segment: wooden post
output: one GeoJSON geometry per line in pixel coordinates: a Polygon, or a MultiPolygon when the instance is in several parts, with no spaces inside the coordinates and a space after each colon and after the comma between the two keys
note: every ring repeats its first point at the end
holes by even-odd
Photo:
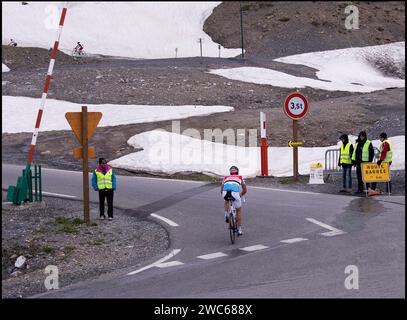
{"type": "MultiPolygon", "coordinates": [[[[298,148],[299,147],[295,146],[293,148],[293,173],[294,181],[298,181],[298,148]]],[[[298,141],[298,122],[297,120],[293,120],[293,141],[298,141]]]]}
{"type": "Polygon", "coordinates": [[[87,107],[82,105],[82,144],[83,166],[83,188],[84,218],[84,222],[88,225],[90,221],[89,212],[89,179],[88,170],[89,172],[88,163],[88,120],[87,107]]]}

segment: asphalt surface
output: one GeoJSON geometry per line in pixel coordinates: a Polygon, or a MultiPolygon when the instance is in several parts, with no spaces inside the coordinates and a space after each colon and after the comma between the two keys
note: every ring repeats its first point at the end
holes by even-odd
{"type": "MultiPolygon", "coordinates": [[[[143,268],[126,268],[96,280],[78,283],[34,297],[58,298],[277,298],[405,298],[405,196],[384,196],[368,198],[310,193],[291,190],[284,190],[250,187],[244,207],[244,234],[232,246],[223,218],[223,209],[219,185],[207,183],[124,176],[118,176],[117,190],[114,201],[115,205],[125,209],[133,209],[128,213],[148,217],[152,213],[171,220],[166,222],[154,216],[170,232],[171,248],[162,259],[143,268]],[[351,274],[344,271],[349,266],[356,266],[358,271],[358,288],[349,290],[344,285],[351,274]],[[206,259],[200,256],[217,253],[206,259]]],[[[80,197],[82,192],[80,172],[43,169],[43,191],[80,197]]],[[[2,188],[14,183],[22,167],[3,164],[2,188]]],[[[91,192],[91,199],[97,201],[96,192],[91,192]]]]}

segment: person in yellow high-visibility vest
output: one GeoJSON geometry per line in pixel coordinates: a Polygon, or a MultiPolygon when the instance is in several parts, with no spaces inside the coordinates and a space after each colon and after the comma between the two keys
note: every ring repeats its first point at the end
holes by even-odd
{"type": "Polygon", "coordinates": [[[342,144],[340,148],[340,156],[338,162],[338,167],[342,167],[343,173],[342,177],[343,187],[339,192],[348,192],[348,193],[352,192],[352,178],[351,174],[352,164],[352,160],[351,158],[354,150],[353,145],[349,141],[348,135],[344,134],[339,137],[340,141],[341,139],[342,144]]]}
{"type": "MultiPolygon", "coordinates": [[[[392,163],[392,145],[390,141],[389,141],[386,133],[382,132],[379,137],[381,142],[380,149],[380,154],[379,159],[377,162],[378,165],[381,165],[381,163],[388,163],[389,167],[389,171],[390,170],[390,166],[392,163]]],[[[376,182],[374,182],[371,187],[371,191],[368,192],[368,196],[378,195],[381,194],[381,190],[376,190],[376,182]]],[[[386,192],[390,194],[391,194],[391,181],[389,181],[386,185],[386,192]]]]}
{"type": "MultiPolygon", "coordinates": [[[[364,193],[363,186],[364,188],[362,177],[361,163],[366,162],[372,162],[374,157],[374,150],[371,141],[367,139],[366,131],[361,131],[356,142],[352,156],[352,165],[356,166],[356,170],[358,182],[358,190],[354,193],[359,194],[364,193]]],[[[369,188],[369,183],[367,183],[365,187],[369,188]]]]}
{"type": "Polygon", "coordinates": [[[104,207],[105,199],[107,199],[108,209],[108,219],[109,221],[113,220],[113,195],[116,188],[116,177],[111,167],[107,163],[106,159],[102,158],[99,158],[99,166],[94,170],[92,178],[92,185],[95,191],[99,191],[100,218],[101,220],[105,219],[104,211],[104,207]]]}

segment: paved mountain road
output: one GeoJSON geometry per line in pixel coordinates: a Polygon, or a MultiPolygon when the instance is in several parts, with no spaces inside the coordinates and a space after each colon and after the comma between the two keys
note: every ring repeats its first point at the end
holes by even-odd
{"type": "MultiPolygon", "coordinates": [[[[42,294],[37,297],[119,297],[126,298],[167,297],[241,298],[260,297],[405,297],[405,267],[405,197],[379,197],[371,199],[348,196],[331,195],[284,190],[248,187],[247,201],[244,205],[244,236],[238,238],[235,244],[231,246],[223,218],[219,184],[137,177],[119,176],[114,205],[129,209],[128,214],[147,216],[153,213],[159,216],[153,217],[169,230],[171,238],[171,247],[167,256],[143,268],[130,267],[97,280],[87,281],[42,294]],[[345,288],[345,268],[350,265],[357,266],[359,273],[359,290],[349,290],[345,288]]],[[[65,171],[43,168],[43,191],[82,197],[82,173],[65,171]]],[[[3,188],[15,183],[22,166],[3,164],[3,188]]],[[[97,201],[96,193],[92,192],[91,200],[97,201]]]]}

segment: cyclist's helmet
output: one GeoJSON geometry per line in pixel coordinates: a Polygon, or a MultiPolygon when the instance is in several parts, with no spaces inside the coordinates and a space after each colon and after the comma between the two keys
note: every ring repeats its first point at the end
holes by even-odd
{"type": "Polygon", "coordinates": [[[230,174],[239,174],[239,170],[238,167],[234,166],[231,166],[229,170],[230,172],[230,174]]]}

